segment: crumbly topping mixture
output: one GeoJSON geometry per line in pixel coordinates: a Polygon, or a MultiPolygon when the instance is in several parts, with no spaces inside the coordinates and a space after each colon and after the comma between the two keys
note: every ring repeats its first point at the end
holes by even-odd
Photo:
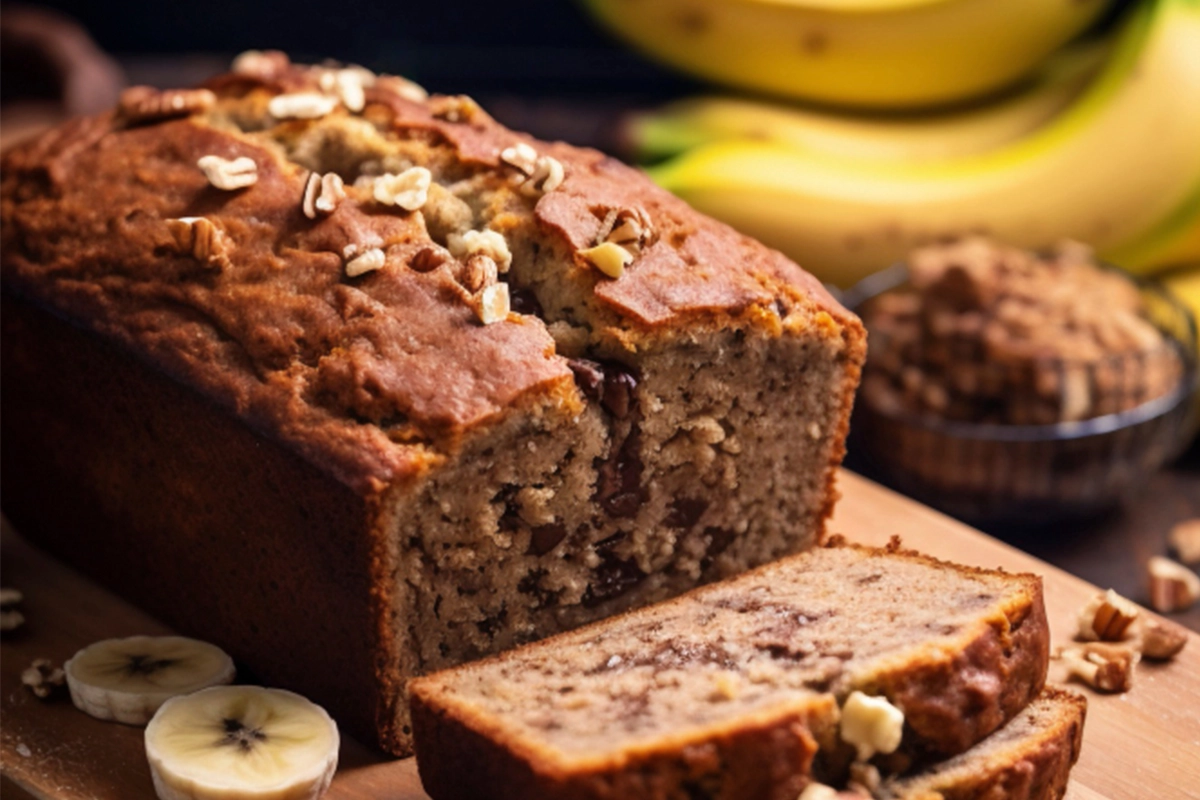
{"type": "Polygon", "coordinates": [[[1145,316],[1138,288],[1120,275],[1097,266],[1086,249],[1069,243],[1047,257],[975,237],[918,250],[909,259],[911,289],[886,293],[872,301],[863,313],[870,335],[868,366],[863,386],[864,400],[880,411],[936,416],[945,419],[1010,424],[1044,424],[1078,420],[1126,410],[1174,390],[1183,371],[1176,349],[1145,316]]]}

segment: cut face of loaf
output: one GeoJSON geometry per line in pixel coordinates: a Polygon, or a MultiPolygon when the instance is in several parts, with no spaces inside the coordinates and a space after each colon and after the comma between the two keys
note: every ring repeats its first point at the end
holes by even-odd
{"type": "Polygon", "coordinates": [[[280,54],[259,55],[195,92],[130,91],[117,113],[77,121],[4,154],[2,187],[4,506],[21,530],[187,633],[219,643],[265,679],[314,697],[356,732],[401,755],[410,749],[405,680],[671,595],[818,543],[835,496],[832,486],[865,347],[862,326],[800,268],[657,189],[642,175],[596,152],[539,142],[501,127],[466,97],[422,97],[409,83],[357,70],[292,65],[280,54]],[[600,243],[625,252],[622,275],[590,250],[600,243]]]}
{"type": "Polygon", "coordinates": [[[1071,768],[1079,757],[1087,703],[1083,696],[1059,689],[1047,689],[1008,724],[966,752],[911,775],[885,782],[878,794],[879,800],[1057,800],[1065,794],[1071,768]]]}
{"type": "Polygon", "coordinates": [[[853,691],[885,698],[905,715],[898,752],[879,759],[886,770],[963,752],[1008,721],[1042,690],[1048,661],[1048,636],[1039,578],[957,567],[910,553],[845,546],[822,548],[692,592],[670,602],[646,608],[492,658],[411,682],[418,765],[427,791],[437,800],[468,798],[753,797],[793,800],[815,774],[835,781],[848,762],[847,745],[839,740],[839,707],[853,691]]]}

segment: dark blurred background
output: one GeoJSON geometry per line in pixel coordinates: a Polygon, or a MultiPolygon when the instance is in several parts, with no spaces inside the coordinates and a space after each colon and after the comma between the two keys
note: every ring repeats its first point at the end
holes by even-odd
{"type": "MultiPolygon", "coordinates": [[[[79,22],[103,52],[113,55],[130,84],[177,85],[193,84],[224,68],[235,54],[248,49],[280,48],[302,62],[332,58],[411,78],[435,93],[471,93],[501,121],[542,136],[615,150],[614,124],[621,111],[654,105],[663,100],[703,90],[705,85],[665,69],[620,45],[588,16],[582,0],[525,0],[521,2],[456,2],[388,3],[375,0],[256,0],[210,0],[204,3],[165,3],[160,0],[52,0],[35,4],[0,3],[0,20],[31,8],[61,12],[79,22]]],[[[29,94],[53,91],[53,80],[36,80],[38,71],[29,69],[27,56],[6,31],[0,89],[6,102],[29,94]]],[[[1108,18],[1114,18],[1129,0],[1114,7],[1108,18]]]]}
{"type": "MultiPolygon", "coordinates": [[[[544,136],[609,146],[610,124],[617,110],[646,105],[698,89],[700,84],[659,67],[623,47],[594,24],[578,1],[528,0],[522,3],[387,3],[357,0],[315,2],[311,0],[262,0],[258,2],[210,0],[204,4],[133,0],[97,3],[86,0],[53,0],[35,5],[11,3],[0,4],[0,21],[34,9],[61,12],[77,21],[103,51],[114,56],[129,84],[184,85],[194,83],[224,68],[235,54],[248,49],[280,48],[302,62],[329,59],[358,63],[377,71],[404,75],[434,92],[472,94],[502,121],[544,136]]],[[[6,103],[31,95],[46,97],[56,92],[53,70],[30,69],[27,49],[16,45],[11,30],[6,30],[0,90],[6,103]]]]}

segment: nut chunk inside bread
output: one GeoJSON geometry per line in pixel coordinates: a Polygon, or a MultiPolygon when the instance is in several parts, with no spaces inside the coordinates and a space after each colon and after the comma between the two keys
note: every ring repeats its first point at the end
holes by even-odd
{"type": "Polygon", "coordinates": [[[965,751],[1019,713],[1043,688],[1048,660],[1048,635],[1039,578],[957,567],[903,551],[840,546],[815,549],[687,594],[484,660],[411,681],[418,764],[425,789],[437,800],[469,798],[744,797],[794,799],[814,775],[835,782],[845,770],[855,691],[900,711],[878,741],[891,738],[890,752],[873,757],[886,772],[965,751]]]}
{"type": "Polygon", "coordinates": [[[833,479],[864,354],[864,330],[807,274],[778,254],[689,209],[637,172],[597,152],[537,141],[505,129],[466,97],[432,96],[405,80],[351,68],[294,66],[280,53],[249,53],[203,88],[168,92],[131,88],[116,112],[73,122],[10,151],[3,159],[4,399],[5,508],[25,530],[185,631],[218,642],[266,679],[306,692],[398,754],[409,750],[404,684],[408,677],[462,662],[667,596],[817,543],[834,500],[833,479]],[[53,497],[85,497],[88,516],[63,508],[53,497]]]}

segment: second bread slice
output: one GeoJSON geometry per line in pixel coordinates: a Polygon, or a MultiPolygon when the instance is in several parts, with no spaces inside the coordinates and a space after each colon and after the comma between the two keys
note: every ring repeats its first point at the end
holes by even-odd
{"type": "Polygon", "coordinates": [[[793,800],[814,772],[834,774],[848,758],[838,735],[839,706],[852,691],[885,698],[905,714],[901,744],[889,767],[961,753],[1011,719],[1041,691],[1046,673],[1049,639],[1039,578],[955,566],[900,549],[834,546],[789,558],[731,580],[490,659],[415,680],[410,686],[419,769],[426,789],[436,800],[467,798],[775,798],[793,800]]]}

